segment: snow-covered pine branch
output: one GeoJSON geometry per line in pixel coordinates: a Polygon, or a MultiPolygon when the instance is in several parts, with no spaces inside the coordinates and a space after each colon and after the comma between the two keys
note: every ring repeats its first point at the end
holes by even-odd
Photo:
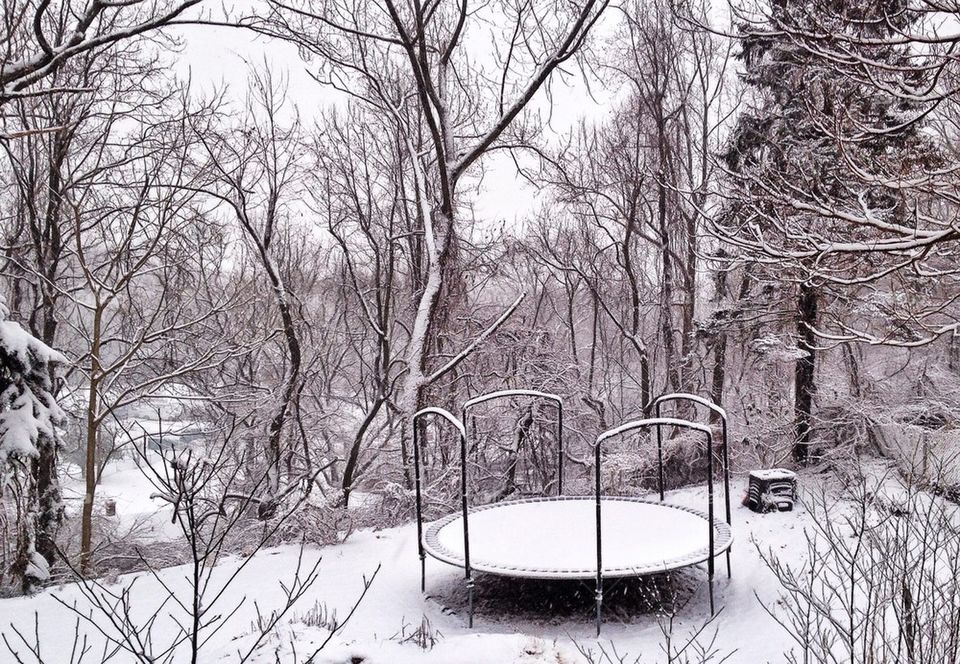
{"type": "MultiPolygon", "coordinates": [[[[56,527],[57,523],[40,523],[39,518],[41,513],[36,470],[45,458],[56,458],[60,444],[60,427],[65,423],[65,416],[53,397],[55,370],[68,362],[66,358],[27,332],[16,322],[9,319],[9,310],[0,299],[0,498],[12,491],[19,492],[16,503],[24,512],[18,515],[14,557],[8,571],[23,590],[29,592],[48,579],[51,560],[46,559],[37,549],[37,539],[53,537],[47,529],[56,527]]],[[[59,486],[55,483],[45,488],[59,498],[59,486]]],[[[59,521],[61,506],[56,505],[53,521],[59,521]]],[[[0,577],[8,572],[3,570],[0,577]]]]}

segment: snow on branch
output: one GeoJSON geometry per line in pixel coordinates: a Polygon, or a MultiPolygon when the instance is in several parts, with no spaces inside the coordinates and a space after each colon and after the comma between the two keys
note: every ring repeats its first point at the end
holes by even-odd
{"type": "Polygon", "coordinates": [[[426,379],[426,383],[429,384],[434,382],[453,369],[468,356],[505,322],[506,322],[518,307],[525,297],[525,293],[519,296],[501,315],[497,320],[496,320],[459,353],[436,371],[429,375],[426,379]]]}

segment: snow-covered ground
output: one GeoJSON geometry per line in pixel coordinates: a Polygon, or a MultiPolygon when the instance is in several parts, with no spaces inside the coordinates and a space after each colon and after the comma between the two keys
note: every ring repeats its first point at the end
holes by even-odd
{"type": "MultiPolygon", "coordinates": [[[[135,531],[140,540],[160,540],[171,539],[180,535],[180,529],[172,522],[170,505],[159,498],[152,497],[156,491],[147,480],[135,456],[123,456],[110,462],[103,474],[96,491],[95,513],[103,514],[108,501],[114,501],[116,513],[111,519],[115,523],[117,532],[135,531]]],[[[69,463],[65,468],[62,486],[65,505],[68,515],[79,515],[85,490],[80,468],[69,463]]],[[[155,453],[148,452],[152,460],[155,453]]],[[[160,463],[158,455],[155,462],[160,463]]]]}
{"type": "MultiPolygon", "coordinates": [[[[415,524],[376,532],[359,531],[341,545],[306,549],[303,568],[322,558],[320,579],[298,602],[255,661],[293,661],[293,648],[301,662],[328,634],[315,617],[326,614],[345,616],[363,588],[363,577],[380,570],[357,612],[317,659],[326,663],[405,664],[571,663],[584,661],[577,647],[595,650],[614,641],[617,652],[646,663],[662,661],[662,630],[655,615],[642,615],[625,624],[609,616],[598,645],[591,614],[558,620],[548,614],[511,620],[479,611],[473,630],[468,628],[462,610],[444,607],[462,586],[462,570],[427,559],[427,596],[421,595],[415,524]],[[437,642],[429,651],[404,639],[427,618],[437,642]]],[[[719,560],[716,586],[718,605],[723,610],[709,630],[717,629],[716,650],[734,653],[728,662],[779,662],[790,645],[789,638],[763,608],[755,593],[768,604],[777,601],[776,582],[760,560],[756,547],[772,548],[785,560],[800,562],[804,554],[803,529],[809,518],[801,505],[792,513],[757,515],[737,505],[734,514],[733,578],[728,581],[719,560]]],[[[225,612],[246,597],[245,605],[229,620],[229,626],[211,638],[204,662],[232,661],[243,644],[250,641],[257,608],[265,614],[283,602],[281,583],[290,583],[297,563],[298,547],[286,546],[260,552],[241,572],[219,602],[225,612]]],[[[32,635],[36,611],[46,663],[68,662],[76,617],[58,601],[83,606],[82,594],[69,584],[29,597],[0,600],[0,630],[12,636],[11,624],[32,635]]],[[[132,596],[136,615],[144,621],[157,612],[162,593],[157,580],[142,574],[121,577],[119,584],[136,583],[132,596]]],[[[709,619],[705,571],[694,575],[703,582],[679,613],[673,630],[680,637],[709,619]]],[[[670,493],[668,500],[699,509],[705,504],[705,488],[691,488],[670,493]]],[[[186,567],[164,569],[162,583],[175,590],[186,587],[186,567]]],[[[153,628],[155,643],[171,636],[175,627],[162,610],[153,628]]],[[[239,558],[223,561],[213,579],[219,584],[237,569],[239,558]]],[[[121,499],[125,482],[121,471],[103,487],[121,499]]],[[[91,627],[80,624],[93,645],[103,640],[91,627]]],[[[743,494],[743,481],[734,482],[734,499],[743,494]]],[[[129,508],[118,503],[118,511],[129,508]]]]}

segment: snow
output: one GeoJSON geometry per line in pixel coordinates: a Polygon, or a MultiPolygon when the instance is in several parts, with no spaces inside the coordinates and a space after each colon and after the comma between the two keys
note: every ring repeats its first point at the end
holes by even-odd
{"type": "MultiPolygon", "coordinates": [[[[421,596],[415,523],[378,532],[360,531],[340,545],[305,550],[304,566],[322,557],[319,581],[302,597],[256,662],[291,661],[291,637],[301,660],[328,634],[324,627],[304,625],[303,617],[316,606],[345,617],[362,589],[362,577],[381,567],[368,593],[351,620],[323,652],[318,662],[340,664],[361,656],[363,664],[485,664],[583,662],[574,643],[597,650],[592,615],[562,620],[546,614],[540,619],[504,619],[489,612],[477,612],[474,630],[467,629],[465,617],[446,600],[463,585],[462,570],[427,559],[427,597],[421,596]],[[427,618],[438,641],[430,651],[400,637],[427,618]]],[[[734,513],[734,533],[738,543],[732,549],[733,578],[728,580],[719,565],[715,585],[718,607],[723,607],[714,625],[718,631],[716,646],[724,652],[737,651],[729,663],[779,661],[790,640],[761,605],[754,593],[767,602],[777,601],[776,581],[760,560],[756,546],[773,549],[787,561],[800,562],[805,552],[802,528],[810,522],[804,511],[758,515],[738,506],[734,513]]],[[[241,572],[217,605],[226,610],[245,597],[249,600],[230,620],[229,628],[211,638],[204,662],[235,662],[237,649],[251,640],[251,624],[256,618],[253,599],[264,613],[280,605],[283,596],[279,583],[290,583],[297,560],[298,547],[286,546],[258,553],[241,572]]],[[[0,600],[0,627],[14,623],[23,633],[32,633],[35,610],[39,613],[39,633],[51,664],[67,661],[75,617],[53,597],[83,606],[83,599],[75,585],[65,585],[31,597],[0,600]],[[56,652],[64,653],[61,660],[50,655],[56,652]]],[[[625,624],[608,615],[600,643],[614,641],[618,652],[658,662],[663,636],[657,616],[647,614],[625,624]]],[[[119,583],[126,587],[136,580],[133,602],[137,616],[145,622],[157,609],[165,596],[158,581],[144,574],[121,577],[119,583]]],[[[680,610],[674,628],[684,635],[709,619],[705,572],[697,573],[702,582],[689,603],[680,610]]],[[[668,501],[698,509],[706,503],[704,486],[668,493],[668,501]]],[[[161,571],[162,582],[179,594],[187,590],[187,567],[176,567],[161,571]]],[[[175,629],[169,613],[176,609],[168,602],[154,626],[154,641],[170,639],[175,629]]],[[[218,587],[240,564],[240,558],[229,558],[216,570],[212,587],[218,587]]],[[[94,645],[103,639],[89,626],[80,625],[94,645]]],[[[743,481],[736,481],[736,491],[744,489],[743,481]]]]}
{"type": "Polygon", "coordinates": [[[774,468],[770,469],[758,470],[751,471],[750,474],[759,480],[767,481],[784,480],[792,480],[796,479],[796,474],[792,471],[782,468],[774,468]]]}
{"type": "MultiPolygon", "coordinates": [[[[46,369],[49,365],[67,362],[63,356],[32,336],[15,321],[0,320],[0,363],[9,375],[9,383],[0,396],[0,474],[4,473],[10,457],[23,459],[35,457],[40,453],[36,446],[42,433],[52,439],[56,436],[55,426],[63,420],[64,414],[48,393],[49,385],[46,369]]],[[[6,306],[0,299],[0,318],[8,315],[6,306]]]]}
{"type": "Polygon", "coordinates": [[[50,569],[47,560],[35,550],[31,550],[29,561],[24,576],[39,581],[46,581],[50,576],[50,569]]]}
{"type": "Polygon", "coordinates": [[[28,386],[13,383],[0,396],[0,403],[9,404],[9,408],[0,412],[0,467],[5,466],[8,457],[32,458],[39,454],[35,444],[42,431],[53,432],[53,424],[57,418],[54,410],[46,406],[45,402],[37,398],[28,386]]]}
{"type": "MultiPolygon", "coordinates": [[[[137,536],[147,541],[165,541],[181,535],[180,529],[172,520],[171,506],[166,501],[151,497],[156,490],[146,479],[135,457],[120,457],[110,463],[104,472],[96,490],[95,513],[103,514],[103,504],[111,499],[116,505],[116,515],[111,517],[119,532],[136,531],[137,536]]],[[[67,515],[79,516],[86,488],[79,468],[70,464],[61,483],[67,515]]],[[[161,462],[159,454],[146,452],[158,467],[161,462]]]]}
{"type": "MultiPolygon", "coordinates": [[[[589,498],[574,500],[499,503],[493,507],[472,512],[469,517],[471,565],[479,569],[498,570],[521,569],[531,576],[594,577],[596,570],[595,500],[589,498]]],[[[630,570],[650,570],[676,567],[678,561],[705,557],[708,541],[707,521],[703,516],[664,504],[612,499],[605,499],[602,504],[602,549],[604,574],[633,575],[630,570]]],[[[441,552],[451,559],[464,560],[463,521],[458,517],[438,529],[437,540],[441,552]]]]}
{"type": "Polygon", "coordinates": [[[29,367],[33,365],[56,364],[66,364],[67,360],[62,354],[54,350],[32,335],[16,322],[7,320],[0,320],[0,346],[3,352],[15,360],[23,367],[29,367]]]}
{"type": "Polygon", "coordinates": [[[789,363],[794,362],[798,359],[805,357],[808,353],[793,344],[789,344],[775,334],[768,334],[752,340],[749,345],[752,351],[771,362],[776,363],[789,363]]]}

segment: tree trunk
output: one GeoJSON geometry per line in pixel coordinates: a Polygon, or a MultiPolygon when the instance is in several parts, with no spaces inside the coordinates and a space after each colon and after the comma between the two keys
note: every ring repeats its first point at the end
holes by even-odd
{"type": "Polygon", "coordinates": [[[266,450],[268,467],[267,472],[268,485],[267,489],[268,495],[259,505],[258,516],[262,519],[270,518],[276,510],[276,502],[280,492],[281,450],[282,436],[287,416],[297,390],[302,360],[301,348],[285,287],[278,273],[273,268],[264,250],[262,254],[274,291],[277,295],[290,366],[285,375],[284,386],[280,402],[269,426],[266,450]]]}
{"type": "MultiPolygon", "coordinates": [[[[738,320],[741,304],[748,298],[750,286],[750,271],[749,267],[744,270],[734,302],[725,304],[730,294],[726,270],[721,266],[716,273],[716,300],[721,307],[726,307],[727,314],[722,321],[716,321],[719,327],[713,347],[714,364],[712,369],[711,384],[711,400],[722,407],[725,381],[725,368],[730,334],[729,329],[738,320]]],[[[720,423],[721,418],[718,413],[711,411],[711,422],[715,425],[720,423]]],[[[729,256],[724,252],[720,252],[720,257],[724,259],[729,256]]]]}
{"type": "Polygon", "coordinates": [[[348,455],[344,468],[341,485],[343,493],[342,502],[343,506],[347,506],[351,492],[352,492],[355,475],[363,440],[366,432],[375,419],[381,407],[385,401],[385,397],[381,397],[376,400],[364,419],[355,436],[348,455]]]}
{"type": "Polygon", "coordinates": [[[101,325],[103,309],[97,302],[93,320],[90,354],[90,365],[88,403],[85,422],[86,426],[86,444],[84,469],[85,491],[82,509],[81,528],[80,573],[85,575],[89,568],[92,540],[92,517],[96,486],[98,475],[97,471],[96,454],[99,420],[99,387],[101,368],[100,356],[101,348],[101,325]]]}
{"type": "Polygon", "coordinates": [[[648,356],[645,348],[639,351],[640,355],[640,374],[641,394],[642,408],[645,409],[651,402],[652,398],[650,365],[648,356]]]}
{"type": "Polygon", "coordinates": [[[674,272],[668,200],[669,192],[666,183],[669,156],[667,122],[664,112],[664,93],[658,89],[653,106],[655,116],[658,156],[657,191],[657,213],[662,275],[661,279],[660,330],[663,341],[667,382],[667,391],[674,392],[681,390],[679,371],[680,363],[677,356],[674,338],[673,304],[674,294],[674,272]]]}
{"type": "Polygon", "coordinates": [[[633,237],[638,221],[632,209],[627,219],[622,248],[624,269],[627,275],[630,288],[631,312],[630,337],[629,341],[637,352],[640,366],[641,409],[646,409],[650,403],[651,397],[649,360],[645,345],[641,340],[641,302],[639,282],[633,263],[633,237]]]}
{"type": "Polygon", "coordinates": [[[588,381],[586,394],[583,398],[583,402],[597,415],[599,422],[599,430],[606,430],[608,427],[605,416],[605,405],[603,401],[593,396],[593,386],[595,374],[596,360],[596,353],[598,340],[599,318],[599,300],[595,293],[592,300],[593,308],[591,331],[591,342],[588,369],[588,381]]]}
{"type": "MultiPolygon", "coordinates": [[[[279,267],[274,264],[270,250],[274,215],[272,211],[267,214],[268,224],[261,235],[245,213],[238,213],[238,220],[255,247],[276,300],[281,319],[289,366],[285,372],[280,400],[269,423],[264,448],[267,466],[265,495],[258,505],[258,518],[265,520],[274,515],[281,490],[281,467],[283,430],[298,389],[302,362],[302,352],[293,309],[287,287],[279,267]]],[[[272,199],[271,206],[276,206],[276,199],[272,199]]]]}
{"type": "Polygon", "coordinates": [[[673,270],[672,258],[667,220],[667,213],[666,188],[662,183],[657,186],[659,191],[658,202],[660,225],[661,259],[662,275],[660,311],[660,325],[663,342],[667,380],[667,391],[674,392],[681,390],[678,368],[679,364],[674,341],[674,329],[672,308],[674,295],[673,270]]]}
{"type": "MultiPolygon", "coordinates": [[[[428,242],[427,275],[423,291],[419,298],[407,356],[407,370],[401,390],[400,407],[402,419],[409,421],[422,406],[424,389],[428,386],[426,373],[429,346],[440,304],[440,297],[445,271],[445,264],[450,255],[449,248],[452,230],[452,219],[444,218],[443,248],[439,251],[431,251],[430,245],[433,241],[428,242]]],[[[412,427],[404,427],[404,435],[403,448],[406,452],[403,461],[407,482],[412,487],[412,476],[409,471],[411,461],[408,457],[413,442],[406,437],[412,436],[412,427]]],[[[424,224],[432,224],[431,218],[424,214],[424,224]]],[[[432,234],[432,229],[427,232],[432,234]]]]}
{"type": "MultiPolygon", "coordinates": [[[[38,270],[43,276],[39,284],[41,322],[38,336],[48,347],[55,348],[58,323],[56,311],[59,292],[55,286],[64,249],[60,225],[62,221],[62,178],[61,168],[68,156],[70,129],[69,133],[58,132],[53,142],[47,180],[48,197],[43,218],[43,227],[31,223],[31,235],[38,270]]],[[[37,492],[36,550],[51,565],[55,562],[56,554],[55,536],[63,517],[62,497],[57,470],[59,449],[59,439],[42,436],[38,442],[39,457],[30,466],[37,492]]],[[[49,377],[52,396],[57,397],[56,369],[51,365],[49,377]]]]}
{"type": "MultiPolygon", "coordinates": [[[[696,311],[697,237],[697,218],[695,214],[685,215],[685,242],[682,271],[683,277],[684,297],[681,315],[681,332],[680,384],[683,391],[692,392],[694,387],[694,355],[696,351],[696,341],[694,325],[696,311]]],[[[690,403],[690,414],[693,409],[690,403]]]]}
{"type": "Polygon", "coordinates": [[[517,493],[517,468],[520,456],[529,437],[534,421],[532,406],[528,406],[517,420],[513,447],[507,451],[507,466],[504,485],[496,498],[497,502],[517,493]]]}
{"type": "Polygon", "coordinates": [[[39,455],[32,465],[32,470],[37,489],[38,513],[36,523],[36,538],[35,547],[37,552],[46,559],[47,563],[52,566],[56,558],[56,532],[62,520],[63,511],[62,498],[57,472],[58,441],[42,435],[38,443],[39,455]]]}
{"type": "MultiPolygon", "coordinates": [[[[713,356],[714,361],[713,363],[711,381],[711,400],[716,404],[722,406],[725,380],[725,369],[728,335],[726,331],[720,331],[714,343],[713,356]]],[[[721,418],[719,414],[711,409],[710,416],[712,424],[718,424],[721,418]]]]}
{"type": "Polygon", "coordinates": [[[816,339],[814,329],[817,320],[818,308],[818,295],[812,284],[805,281],[800,287],[797,305],[797,325],[798,347],[803,353],[795,362],[795,439],[793,449],[793,459],[799,463],[804,464],[810,460],[811,429],[813,401],[816,391],[815,371],[816,349],[816,339]]]}

